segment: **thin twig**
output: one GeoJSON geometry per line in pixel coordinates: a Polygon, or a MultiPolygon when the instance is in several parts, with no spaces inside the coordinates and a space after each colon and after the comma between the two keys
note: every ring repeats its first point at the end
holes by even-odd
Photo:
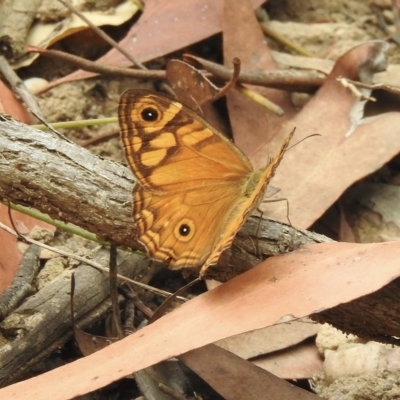
{"type": "MultiPolygon", "coordinates": [[[[393,93],[397,95],[400,95],[400,87],[392,86],[393,85],[388,85],[384,83],[369,84],[340,77],[336,79],[341,82],[343,85],[343,81],[345,81],[350,84],[355,85],[353,86],[371,90],[385,90],[389,92],[393,93]]],[[[375,101],[374,100],[376,99],[370,98],[367,99],[375,101]]]]}
{"type": "Polygon", "coordinates": [[[314,57],[312,53],[309,52],[303,48],[289,40],[267,26],[268,16],[265,10],[261,8],[256,10],[256,15],[259,21],[264,34],[290,49],[301,55],[309,57],[314,57]]]}
{"type": "Polygon", "coordinates": [[[121,76],[145,79],[155,79],[160,80],[165,79],[166,75],[164,70],[141,70],[102,65],[71,54],[60,51],[40,48],[35,46],[29,45],[27,48],[27,53],[33,52],[38,53],[46,57],[63,60],[86,71],[114,76],[121,76]]]}
{"type": "Polygon", "coordinates": [[[240,84],[236,84],[236,89],[241,93],[255,102],[263,106],[272,112],[278,115],[278,116],[282,116],[284,114],[284,110],[278,105],[265,97],[254,91],[240,84]]]}
{"type": "MultiPolygon", "coordinates": [[[[300,90],[298,89],[308,90],[320,86],[327,75],[320,72],[314,71],[292,70],[273,70],[267,71],[241,70],[238,78],[238,82],[244,84],[250,84],[286,90],[300,90]]],[[[216,77],[228,81],[232,76],[235,70],[193,55],[184,54],[183,59],[187,62],[200,66],[216,77]]]]}
{"type": "Polygon", "coordinates": [[[134,304],[136,308],[144,314],[147,318],[151,318],[154,313],[154,312],[143,303],[128,284],[121,284],[118,289],[121,294],[127,299],[131,300],[134,304]]]}
{"type": "MultiPolygon", "coordinates": [[[[98,125],[104,125],[118,122],[118,117],[109,117],[105,118],[90,119],[75,121],[67,121],[51,123],[51,125],[45,124],[47,125],[31,125],[33,128],[41,130],[46,130],[48,129],[54,132],[54,129],[80,128],[89,126],[98,125]]],[[[55,131],[58,135],[58,136],[64,140],[63,135],[55,131]]],[[[74,143],[68,139],[64,139],[66,140],[71,143],[74,143]]]]}
{"type": "Polygon", "coordinates": [[[355,97],[362,101],[368,100],[376,103],[376,99],[370,96],[369,97],[370,91],[370,90],[362,86],[360,91],[355,84],[347,79],[342,77],[338,77],[336,80],[342,84],[342,86],[348,89],[352,92],[355,97]],[[368,95],[367,93],[363,93],[362,89],[364,89],[364,92],[368,91],[368,95]]]}
{"type": "Polygon", "coordinates": [[[117,333],[119,339],[124,339],[124,332],[121,321],[119,312],[118,289],[117,256],[118,253],[117,251],[117,247],[115,244],[111,244],[110,248],[109,271],[110,293],[111,300],[113,313],[113,320],[117,333]]]}
{"type": "Polygon", "coordinates": [[[166,299],[154,312],[150,319],[149,318],[148,324],[150,324],[154,322],[165,314],[167,309],[170,307],[174,299],[178,298],[180,294],[184,292],[189,288],[193,286],[196,283],[200,281],[200,278],[196,278],[185,285],[179,289],[171,296],[167,298],[166,299]]]}
{"type": "MultiPolygon", "coordinates": [[[[84,257],[79,256],[45,244],[37,241],[26,236],[23,236],[24,240],[29,243],[35,244],[45,249],[52,251],[61,255],[67,257],[74,259],[108,274],[109,273],[109,269],[91,260],[84,257]]],[[[158,289],[142,283],[123,276],[118,273],[118,278],[131,283],[137,286],[150,291],[156,294],[158,294],[164,297],[168,297],[172,295],[172,293],[158,289]]],[[[0,222],[0,228],[13,235],[18,237],[17,233],[13,230],[8,227],[4,224],[0,222]]],[[[182,301],[186,301],[186,299],[178,298],[182,301]]]]}
{"type": "Polygon", "coordinates": [[[48,129],[50,131],[54,133],[57,137],[70,143],[73,143],[73,141],[72,141],[64,135],[56,130],[54,126],[51,125],[45,121],[42,117],[32,110],[30,110],[35,117],[41,122],[43,126],[39,125],[31,125],[37,129],[41,129],[41,130],[45,129],[43,127],[44,127],[48,129]]]}
{"type": "Polygon", "coordinates": [[[27,107],[34,111],[36,115],[40,116],[42,119],[44,118],[34,96],[29,92],[24,83],[14,71],[4,56],[0,55],[0,70],[2,75],[7,81],[10,85],[13,91],[19,95],[24,102],[27,107]]]}
{"type": "MultiPolygon", "coordinates": [[[[312,90],[321,85],[326,76],[325,74],[315,71],[291,70],[259,71],[245,70],[241,70],[238,78],[238,82],[287,90],[312,90]]],[[[113,76],[122,76],[143,79],[147,79],[162,80],[166,78],[166,72],[163,70],[139,70],[102,65],[61,51],[44,49],[29,45],[26,52],[33,52],[38,53],[46,57],[63,60],[72,64],[83,70],[91,72],[113,76]]],[[[208,78],[213,76],[229,82],[235,70],[186,53],[183,57],[186,61],[197,64],[208,71],[204,75],[208,78]]]]}
{"type": "Polygon", "coordinates": [[[213,102],[214,101],[222,97],[232,88],[236,85],[240,74],[241,66],[241,62],[239,58],[235,57],[232,61],[233,67],[233,72],[231,77],[227,83],[221,88],[219,89],[217,95],[213,98],[213,102]]]}
{"type": "Polygon", "coordinates": [[[106,34],[100,29],[89,21],[83,14],[72,5],[62,0],[57,0],[61,3],[72,12],[78,16],[83,21],[95,32],[103,39],[122,54],[130,61],[139,68],[143,70],[147,69],[143,64],[138,61],[133,57],[123,48],[116,42],[106,34]]]}
{"type": "Polygon", "coordinates": [[[6,202],[7,206],[7,211],[10,223],[12,227],[16,233],[19,240],[20,239],[22,242],[24,239],[24,238],[22,234],[20,233],[15,224],[14,219],[11,213],[11,204],[13,204],[9,201],[6,202]]]}

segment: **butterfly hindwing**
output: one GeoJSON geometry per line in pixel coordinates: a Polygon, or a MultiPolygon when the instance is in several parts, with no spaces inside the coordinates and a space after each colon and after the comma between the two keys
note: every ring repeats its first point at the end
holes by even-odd
{"type": "Polygon", "coordinates": [[[226,218],[229,214],[228,210],[232,207],[232,197],[241,195],[234,185],[226,191],[216,188],[217,192],[211,191],[207,193],[201,192],[191,189],[185,192],[181,191],[172,196],[156,195],[139,185],[134,189],[134,217],[137,224],[139,241],[144,245],[153,258],[169,265],[170,269],[175,269],[187,267],[200,267],[204,264],[216,245],[223,229],[226,218]],[[213,198],[218,195],[218,201],[210,202],[208,198],[213,198]]]}

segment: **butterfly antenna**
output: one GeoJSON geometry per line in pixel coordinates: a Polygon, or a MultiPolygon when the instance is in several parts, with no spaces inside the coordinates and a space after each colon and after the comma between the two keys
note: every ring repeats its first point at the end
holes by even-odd
{"type": "Polygon", "coordinates": [[[304,138],[300,140],[291,146],[286,149],[289,150],[296,146],[305,140],[312,137],[317,136],[323,136],[320,134],[312,134],[308,136],[307,136],[304,138]]]}
{"type": "Polygon", "coordinates": [[[295,132],[296,128],[294,128],[287,137],[283,143],[279,152],[277,156],[270,161],[269,166],[272,170],[271,178],[272,178],[276,169],[279,165],[285,153],[288,149],[289,148],[289,144],[295,132]]]}

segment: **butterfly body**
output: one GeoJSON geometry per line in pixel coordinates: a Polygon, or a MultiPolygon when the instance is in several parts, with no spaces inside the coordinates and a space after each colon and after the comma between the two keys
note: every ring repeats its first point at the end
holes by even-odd
{"type": "Polygon", "coordinates": [[[196,113],[180,103],[160,94],[143,90],[128,90],[121,97],[119,108],[119,115],[122,139],[127,160],[137,180],[133,193],[133,215],[138,227],[138,239],[146,248],[151,258],[168,264],[170,269],[177,269],[189,267],[205,269],[218,261],[220,253],[230,245],[237,231],[264,195],[266,187],[282,157],[290,140],[287,140],[278,157],[270,162],[267,167],[258,171],[254,171],[250,162],[244,154],[226,138],[196,113]]]}

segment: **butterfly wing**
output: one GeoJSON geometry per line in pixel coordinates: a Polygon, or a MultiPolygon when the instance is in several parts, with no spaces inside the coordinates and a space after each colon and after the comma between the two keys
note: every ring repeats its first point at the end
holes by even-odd
{"type": "Polygon", "coordinates": [[[142,186],[156,193],[170,193],[207,186],[221,185],[231,185],[242,178],[253,170],[248,158],[226,138],[193,111],[180,103],[160,94],[143,90],[127,90],[121,97],[119,108],[119,117],[121,128],[121,134],[126,158],[134,174],[142,186]]]}
{"type": "Polygon", "coordinates": [[[173,195],[157,195],[139,185],[134,189],[134,216],[139,232],[139,240],[146,248],[151,257],[166,264],[172,269],[203,266],[208,257],[213,251],[219,238],[224,223],[229,213],[227,212],[232,206],[232,198],[238,194],[236,188],[232,187],[226,191],[210,187],[200,193],[194,189],[177,192],[173,195]]]}
{"type": "Polygon", "coordinates": [[[286,140],[276,158],[272,160],[266,168],[249,174],[243,177],[241,182],[236,185],[225,186],[221,185],[207,186],[200,190],[194,189],[182,190],[172,195],[157,195],[139,185],[134,189],[134,215],[139,231],[139,240],[146,248],[150,256],[155,259],[168,264],[171,269],[176,269],[188,267],[201,267],[201,276],[209,265],[216,264],[222,251],[230,246],[237,231],[243,224],[249,215],[263,197],[267,186],[281,160],[290,140],[291,134],[286,140]]]}
{"type": "Polygon", "coordinates": [[[271,159],[266,167],[260,170],[255,171],[248,175],[248,179],[244,182],[242,195],[236,198],[231,209],[230,209],[224,222],[220,228],[220,232],[217,240],[209,253],[207,258],[203,263],[200,272],[200,276],[203,276],[209,265],[216,264],[222,251],[230,246],[237,232],[244,223],[253,210],[257,207],[259,203],[263,198],[268,185],[288,148],[290,141],[294,133],[294,129],[285,140],[275,158],[271,159]]]}
{"type": "Polygon", "coordinates": [[[266,169],[254,172],[248,158],[227,139],[193,111],[181,104],[162,95],[142,90],[129,90],[122,95],[119,107],[119,113],[121,132],[126,158],[138,182],[134,189],[134,218],[137,224],[139,241],[146,247],[150,257],[165,263],[172,269],[187,267],[202,267],[202,272],[209,265],[216,263],[221,252],[230,245],[235,234],[264,193],[265,188],[285,150],[266,169]]]}

